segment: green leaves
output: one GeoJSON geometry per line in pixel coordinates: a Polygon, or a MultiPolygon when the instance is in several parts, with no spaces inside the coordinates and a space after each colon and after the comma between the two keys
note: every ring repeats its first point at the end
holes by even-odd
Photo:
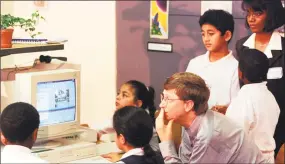
{"type": "Polygon", "coordinates": [[[35,12],[31,14],[31,18],[25,19],[26,18],[16,17],[9,14],[1,15],[1,29],[5,29],[10,28],[17,27],[17,26],[25,30],[25,32],[29,32],[30,36],[33,38],[37,35],[42,34],[42,32],[35,32],[35,27],[38,23],[41,20],[45,20],[45,18],[39,14],[39,11],[35,11],[35,12]]]}

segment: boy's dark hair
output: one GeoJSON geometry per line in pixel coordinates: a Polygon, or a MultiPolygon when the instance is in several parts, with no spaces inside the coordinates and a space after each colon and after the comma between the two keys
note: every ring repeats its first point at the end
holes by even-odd
{"type": "Polygon", "coordinates": [[[30,137],[31,137],[34,130],[38,128],[40,123],[39,114],[37,110],[31,105],[27,103],[21,102],[17,102],[9,105],[5,108],[1,114],[0,119],[0,125],[2,133],[7,140],[11,143],[21,143],[25,141],[30,137]]]}
{"type": "Polygon", "coordinates": [[[210,94],[209,88],[207,86],[204,80],[199,76],[189,72],[182,72],[180,73],[176,73],[171,76],[171,77],[167,78],[165,82],[164,83],[164,89],[167,90],[175,89],[176,93],[179,98],[180,99],[186,101],[191,99],[194,103],[194,111],[196,112],[196,116],[206,112],[208,108],[208,101],[210,94]]]}
{"type": "Polygon", "coordinates": [[[131,86],[131,87],[134,91],[135,101],[140,100],[142,101],[142,105],[141,108],[144,109],[148,109],[151,117],[152,117],[153,121],[155,121],[155,114],[156,108],[154,102],[154,98],[155,92],[154,88],[150,86],[148,87],[144,86],[146,85],[141,82],[136,80],[130,80],[125,83],[126,84],[131,86]]]}
{"type": "MultiPolygon", "coordinates": [[[[266,32],[271,32],[285,24],[285,10],[282,5],[281,0],[243,0],[242,5],[242,9],[247,12],[248,9],[251,8],[255,11],[266,12],[267,14],[266,20],[265,21],[265,25],[263,30],[266,32]]],[[[245,23],[246,27],[249,28],[249,26],[246,18],[245,23]]]]}
{"type": "Polygon", "coordinates": [[[143,147],[146,159],[147,160],[143,162],[149,164],[158,164],[163,163],[163,160],[161,156],[153,151],[154,150],[150,147],[149,143],[153,135],[153,129],[154,125],[153,124],[152,119],[146,111],[138,107],[128,106],[127,106],[115,111],[113,118],[113,126],[117,134],[118,135],[122,134],[124,136],[127,143],[136,148],[140,148],[143,147]]]}
{"type": "MultiPolygon", "coordinates": [[[[234,19],[232,15],[228,12],[223,10],[219,10],[209,9],[211,10],[207,10],[201,17],[200,15],[199,23],[201,28],[204,24],[209,24],[213,26],[218,29],[221,33],[222,37],[226,32],[226,31],[230,31],[232,34],[233,37],[234,27],[234,19]]],[[[229,43],[232,38],[227,42],[229,43]]]]}
{"type": "Polygon", "coordinates": [[[245,78],[252,83],[259,83],[267,80],[267,73],[269,69],[269,60],[266,55],[262,52],[258,50],[254,49],[245,49],[240,57],[239,64],[239,68],[245,78]]]}

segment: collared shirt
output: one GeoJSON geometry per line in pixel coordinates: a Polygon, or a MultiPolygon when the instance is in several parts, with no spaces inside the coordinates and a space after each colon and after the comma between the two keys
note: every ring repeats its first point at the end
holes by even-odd
{"type": "MultiPolygon", "coordinates": [[[[267,46],[263,53],[268,57],[266,58],[271,58],[273,57],[272,52],[272,50],[282,50],[282,40],[281,35],[278,31],[274,31],[271,36],[270,41],[269,41],[267,46]]],[[[283,76],[282,68],[280,67],[278,68],[270,68],[267,74],[267,78],[269,79],[273,79],[280,78],[283,76]],[[278,69],[280,70],[276,72],[276,69],[278,69]]],[[[256,33],[254,33],[244,42],[243,46],[245,46],[249,48],[250,49],[255,49],[255,41],[256,33]]]]}
{"type": "Polygon", "coordinates": [[[238,73],[238,62],[232,54],[232,50],[228,55],[212,63],[209,59],[209,52],[203,55],[196,57],[189,62],[186,72],[190,72],[198,75],[205,80],[206,83],[210,90],[210,97],[208,102],[209,108],[211,108],[216,105],[229,105],[231,101],[237,94],[240,88],[239,84],[238,73]]]}
{"type": "Polygon", "coordinates": [[[266,153],[273,152],[275,148],[275,141],[273,137],[274,133],[277,123],[279,117],[280,111],[279,107],[272,93],[268,89],[266,85],[267,82],[263,82],[259,83],[248,84],[244,85],[239,92],[237,97],[233,101],[227,109],[226,116],[237,123],[244,128],[245,132],[248,133],[249,137],[254,141],[261,151],[266,153]]]}
{"type": "Polygon", "coordinates": [[[6,145],[3,149],[1,153],[1,163],[48,163],[48,162],[41,159],[32,154],[30,149],[26,147],[18,145],[6,145]]]}
{"type": "MultiPolygon", "coordinates": [[[[281,35],[278,31],[274,31],[271,36],[270,41],[269,41],[267,46],[264,52],[264,53],[268,58],[272,58],[273,57],[272,54],[271,50],[282,50],[282,44],[281,35]]],[[[254,33],[244,42],[243,46],[245,46],[249,48],[250,49],[255,49],[255,41],[256,33],[254,33]]]]}
{"type": "Polygon", "coordinates": [[[263,155],[255,144],[249,140],[241,127],[236,124],[236,123],[225,116],[209,109],[206,113],[198,116],[197,117],[189,128],[183,128],[182,141],[179,150],[179,156],[177,153],[173,141],[164,141],[159,144],[162,155],[164,159],[165,163],[258,163],[265,162],[263,155]]]}
{"type": "MultiPolygon", "coordinates": [[[[122,159],[126,158],[133,155],[141,156],[145,155],[144,154],[143,148],[135,148],[131,150],[130,150],[124,154],[123,155],[121,158],[122,159]]],[[[121,161],[119,161],[115,163],[119,163],[123,164],[125,162],[121,161]]]]}

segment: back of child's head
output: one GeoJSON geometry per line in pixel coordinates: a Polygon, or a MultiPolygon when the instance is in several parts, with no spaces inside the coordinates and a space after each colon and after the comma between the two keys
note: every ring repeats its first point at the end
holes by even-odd
{"type": "Polygon", "coordinates": [[[123,135],[125,139],[126,142],[131,146],[135,148],[143,148],[146,158],[145,164],[146,163],[161,163],[161,157],[156,154],[152,149],[149,144],[150,141],[153,135],[153,124],[152,119],[146,111],[140,108],[136,107],[127,106],[127,107],[120,108],[122,109],[116,111],[113,116],[113,126],[118,136],[119,135],[123,135]]]}
{"type": "Polygon", "coordinates": [[[34,131],[34,130],[38,128],[40,123],[39,114],[37,110],[31,105],[27,103],[21,102],[17,102],[9,105],[5,108],[1,114],[0,119],[0,125],[2,133],[7,140],[11,143],[22,143],[31,137],[34,131]]]}
{"type": "MultiPolygon", "coordinates": [[[[200,15],[199,23],[201,28],[204,24],[209,24],[213,26],[218,30],[220,31],[222,36],[227,32],[225,31],[230,31],[232,34],[233,36],[234,28],[234,21],[233,16],[228,12],[223,10],[219,10],[212,9],[205,11],[203,15],[201,17],[200,15]]],[[[230,40],[227,42],[230,42],[231,38],[230,40]]]]}
{"type": "Polygon", "coordinates": [[[144,109],[148,109],[150,113],[150,114],[154,121],[154,116],[156,109],[154,103],[154,97],[155,93],[154,88],[150,86],[148,87],[144,86],[146,85],[141,82],[136,80],[131,80],[124,83],[126,84],[130,86],[131,86],[134,91],[135,102],[136,100],[140,100],[142,101],[142,105],[141,108],[144,109]]]}
{"type": "Polygon", "coordinates": [[[262,52],[258,50],[254,49],[245,49],[240,57],[239,62],[239,68],[242,73],[247,80],[252,83],[259,83],[263,81],[266,81],[267,77],[267,73],[269,69],[269,60],[266,55],[262,52]]]}

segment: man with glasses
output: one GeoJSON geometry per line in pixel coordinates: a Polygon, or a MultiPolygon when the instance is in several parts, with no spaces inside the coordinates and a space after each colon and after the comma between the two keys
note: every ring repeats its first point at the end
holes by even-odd
{"type": "Polygon", "coordinates": [[[161,110],[156,120],[156,129],[161,141],[159,145],[162,154],[166,163],[250,163],[260,163],[265,161],[262,154],[254,143],[249,141],[243,129],[225,116],[217,112],[208,109],[208,101],[210,92],[202,78],[192,73],[185,72],[183,73],[176,73],[166,80],[164,84],[164,89],[161,95],[161,101],[160,106],[161,110]],[[182,141],[177,155],[173,141],[172,135],[172,127],[174,122],[182,126],[182,141]]]}

